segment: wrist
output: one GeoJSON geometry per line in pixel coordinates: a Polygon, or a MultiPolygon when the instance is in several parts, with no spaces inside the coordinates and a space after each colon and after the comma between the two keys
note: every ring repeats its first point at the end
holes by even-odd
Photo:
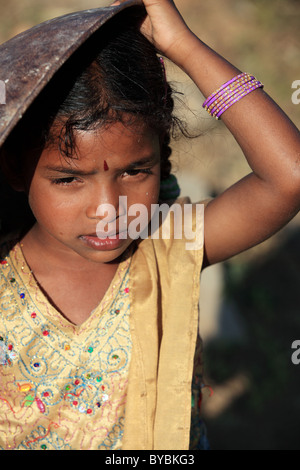
{"type": "Polygon", "coordinates": [[[201,42],[187,26],[181,32],[176,34],[176,38],[171,41],[172,45],[165,51],[161,51],[166,57],[187,73],[187,70],[189,70],[189,64],[190,60],[193,60],[193,57],[190,57],[192,49],[196,48],[197,42],[201,42]]]}
{"type": "Polygon", "coordinates": [[[227,81],[231,79],[240,73],[240,70],[238,69],[200,40],[197,36],[190,31],[186,37],[185,42],[180,49],[179,47],[172,60],[193,80],[205,97],[209,96],[214,91],[227,81]]]}

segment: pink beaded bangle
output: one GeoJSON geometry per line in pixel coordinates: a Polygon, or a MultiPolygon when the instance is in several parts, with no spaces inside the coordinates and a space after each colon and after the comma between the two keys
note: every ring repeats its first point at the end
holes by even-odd
{"type": "Polygon", "coordinates": [[[213,102],[207,110],[210,114],[213,114],[215,108],[217,107],[221,107],[223,104],[225,102],[233,96],[237,94],[240,90],[250,86],[250,84],[253,83],[253,79],[245,81],[240,82],[240,81],[236,82],[235,87],[227,91],[215,101],[213,102]]]}
{"type": "Polygon", "coordinates": [[[204,101],[203,106],[203,107],[207,106],[208,102],[213,98],[221,91],[227,86],[231,84],[232,83],[245,75],[244,73],[241,74],[233,78],[224,84],[213,93],[204,101]]]}
{"type": "Polygon", "coordinates": [[[252,79],[255,78],[247,73],[243,73],[234,78],[227,82],[215,92],[211,95],[204,101],[203,106],[207,110],[211,105],[213,103],[218,99],[222,98],[223,95],[233,89],[235,89],[238,84],[246,83],[252,79]]]}
{"type": "Polygon", "coordinates": [[[248,90],[253,91],[257,88],[261,86],[261,84],[259,81],[255,80],[250,83],[248,83],[244,85],[238,89],[231,95],[216,107],[215,111],[210,115],[215,116],[226,106],[228,107],[228,104],[232,103],[237,101],[237,98],[242,98],[248,90]]]}
{"type": "Polygon", "coordinates": [[[259,81],[257,84],[248,89],[244,91],[238,96],[226,105],[221,109],[219,111],[216,115],[216,119],[220,119],[221,115],[230,107],[235,103],[245,96],[253,91],[258,88],[262,88],[263,86],[259,81]]]}
{"type": "Polygon", "coordinates": [[[223,112],[235,103],[248,94],[258,88],[262,88],[263,84],[257,80],[256,81],[255,77],[247,73],[243,73],[228,81],[217,90],[208,97],[204,102],[202,106],[207,110],[210,115],[219,119],[223,112]]]}

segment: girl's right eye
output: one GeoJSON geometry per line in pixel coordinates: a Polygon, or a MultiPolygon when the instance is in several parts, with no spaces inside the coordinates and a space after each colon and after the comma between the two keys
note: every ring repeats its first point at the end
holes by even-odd
{"type": "Polygon", "coordinates": [[[53,184],[58,185],[68,185],[72,184],[72,183],[77,181],[78,180],[74,177],[63,177],[65,178],[61,178],[53,179],[52,182],[53,184]]]}

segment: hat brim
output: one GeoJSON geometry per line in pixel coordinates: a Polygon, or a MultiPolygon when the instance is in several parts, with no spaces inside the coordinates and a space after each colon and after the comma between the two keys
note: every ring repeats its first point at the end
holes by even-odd
{"type": "Polygon", "coordinates": [[[0,104],[0,147],[34,100],[64,63],[87,39],[109,20],[126,8],[143,4],[141,0],[127,0],[119,5],[81,11],[65,15],[42,23],[14,37],[0,46],[0,79],[5,85],[5,103],[0,104]]]}

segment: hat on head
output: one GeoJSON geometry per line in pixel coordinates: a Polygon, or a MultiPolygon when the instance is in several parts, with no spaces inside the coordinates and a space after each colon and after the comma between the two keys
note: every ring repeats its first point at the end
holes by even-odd
{"type": "Polygon", "coordinates": [[[81,45],[104,24],[118,13],[128,7],[142,5],[142,0],[127,0],[118,5],[95,9],[86,10],[65,15],[42,23],[14,37],[0,46],[0,82],[5,84],[5,104],[0,104],[0,147],[15,126],[35,99],[60,68],[81,45]]]}

